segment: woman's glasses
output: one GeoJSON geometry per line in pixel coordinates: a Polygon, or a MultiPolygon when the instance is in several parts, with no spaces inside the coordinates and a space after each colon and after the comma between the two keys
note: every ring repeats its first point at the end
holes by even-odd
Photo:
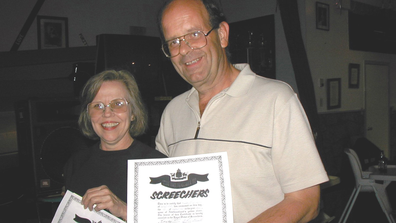
{"type": "Polygon", "coordinates": [[[118,113],[122,113],[127,111],[127,105],[130,103],[123,98],[119,98],[112,100],[109,104],[105,105],[104,103],[100,102],[92,102],[87,105],[87,110],[89,115],[92,116],[98,116],[103,114],[103,113],[106,109],[108,106],[110,108],[112,112],[118,113]]]}

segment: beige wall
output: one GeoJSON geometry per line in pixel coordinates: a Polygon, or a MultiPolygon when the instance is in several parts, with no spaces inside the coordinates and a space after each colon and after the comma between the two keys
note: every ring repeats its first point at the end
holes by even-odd
{"type": "MultiPolygon", "coordinates": [[[[316,29],[315,16],[315,0],[306,0],[306,47],[314,83],[317,102],[319,112],[327,112],[326,105],[326,87],[319,87],[319,79],[337,78],[341,78],[341,91],[342,97],[341,108],[332,110],[332,112],[358,110],[364,109],[364,61],[374,61],[390,63],[390,86],[396,86],[396,72],[395,67],[396,59],[396,55],[377,53],[349,50],[348,29],[348,11],[345,9],[349,8],[348,1],[344,1],[345,10],[340,11],[334,7],[333,1],[328,1],[324,0],[320,2],[330,4],[330,31],[325,31],[316,29]],[[360,64],[360,89],[352,89],[348,88],[348,63],[355,63],[360,64]]],[[[390,87],[391,99],[391,106],[396,106],[396,93],[394,88],[390,87]]]]}

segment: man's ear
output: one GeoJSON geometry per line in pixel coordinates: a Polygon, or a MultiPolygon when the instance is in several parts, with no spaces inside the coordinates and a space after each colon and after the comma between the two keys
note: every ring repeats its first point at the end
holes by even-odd
{"type": "Polygon", "coordinates": [[[229,40],[229,24],[226,22],[224,21],[219,24],[218,34],[220,39],[221,46],[224,48],[226,48],[228,46],[229,40]]]}

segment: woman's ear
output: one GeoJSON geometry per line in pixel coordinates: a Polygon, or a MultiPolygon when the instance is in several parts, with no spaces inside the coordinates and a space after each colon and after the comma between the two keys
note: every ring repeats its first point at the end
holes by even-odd
{"type": "Polygon", "coordinates": [[[131,122],[135,120],[135,118],[134,114],[131,114],[130,122],[131,120],[131,122]]]}
{"type": "Polygon", "coordinates": [[[226,22],[224,21],[219,24],[218,34],[220,39],[221,46],[224,48],[226,48],[228,46],[229,40],[229,24],[226,22]]]}

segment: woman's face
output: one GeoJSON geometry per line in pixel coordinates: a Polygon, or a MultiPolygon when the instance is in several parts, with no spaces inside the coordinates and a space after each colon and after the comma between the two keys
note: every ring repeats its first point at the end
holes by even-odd
{"type": "MultiPolygon", "coordinates": [[[[134,118],[131,110],[129,105],[125,105],[127,106],[127,111],[118,113],[112,111],[110,107],[105,107],[104,111],[99,113],[93,114],[90,112],[91,121],[93,128],[95,132],[99,137],[101,141],[101,146],[103,150],[119,150],[128,148],[133,140],[129,133],[129,129],[131,122],[134,118]]],[[[118,81],[105,81],[101,86],[97,94],[92,102],[102,102],[105,106],[115,99],[123,98],[126,99],[128,98],[128,91],[126,87],[122,82],[118,81]]]]}

